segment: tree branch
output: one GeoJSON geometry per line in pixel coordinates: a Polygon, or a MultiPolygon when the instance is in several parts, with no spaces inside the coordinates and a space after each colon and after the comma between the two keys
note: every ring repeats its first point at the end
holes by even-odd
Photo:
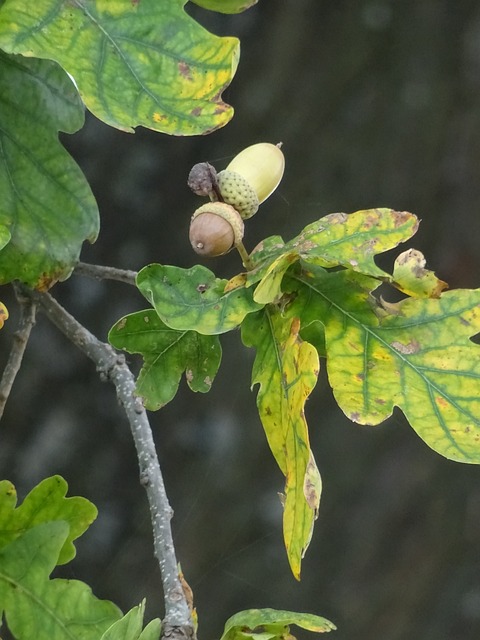
{"type": "Polygon", "coordinates": [[[31,330],[35,323],[36,307],[30,297],[22,295],[19,289],[15,286],[15,292],[20,308],[20,318],[17,331],[14,333],[12,347],[0,383],[0,420],[3,415],[6,403],[17,374],[20,368],[31,330]]]}
{"type": "Polygon", "coordinates": [[[62,307],[50,294],[27,290],[32,299],[65,336],[96,364],[97,371],[103,379],[108,379],[115,385],[118,398],[124,409],[128,419],[136,448],[140,472],[140,481],[147,493],[153,529],[155,554],[159,562],[164,593],[165,615],[162,626],[162,636],[176,639],[195,638],[195,633],[192,618],[180,580],[170,524],[173,512],[169,504],[151,430],[146,411],[140,399],[135,396],[135,381],[132,373],[125,362],[124,356],[118,353],[108,344],[101,342],[62,307]]]}
{"type": "Polygon", "coordinates": [[[134,271],[115,268],[113,267],[96,265],[80,262],[75,267],[74,272],[75,274],[89,277],[98,280],[109,279],[119,281],[128,284],[135,285],[136,277],[137,273],[134,271]]]}

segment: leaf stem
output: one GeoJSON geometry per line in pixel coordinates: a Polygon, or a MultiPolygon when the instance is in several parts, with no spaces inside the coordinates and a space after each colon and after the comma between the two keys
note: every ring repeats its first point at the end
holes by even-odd
{"type": "Polygon", "coordinates": [[[17,286],[14,286],[16,295],[20,308],[20,318],[17,331],[14,333],[12,346],[0,383],[0,420],[3,415],[5,407],[7,401],[17,374],[20,368],[32,328],[35,324],[36,310],[36,306],[32,301],[30,297],[23,295],[17,286]]]}
{"type": "Polygon", "coordinates": [[[107,279],[119,281],[128,284],[135,285],[137,272],[130,270],[126,270],[108,266],[95,265],[87,263],[79,262],[75,267],[74,272],[75,274],[101,280],[107,279]]]}
{"type": "Polygon", "coordinates": [[[94,362],[102,379],[109,380],[115,385],[117,396],[127,416],[137,452],[140,472],[140,482],[146,491],[150,510],[154,540],[154,550],[159,563],[164,593],[165,615],[162,625],[162,637],[168,637],[173,640],[195,639],[195,631],[189,607],[180,581],[171,527],[172,510],[169,504],[150,426],[146,411],[140,399],[135,396],[135,380],[122,354],[116,352],[110,345],[99,340],[72,316],[49,294],[31,290],[24,288],[25,292],[32,300],[72,343],[94,362]]]}

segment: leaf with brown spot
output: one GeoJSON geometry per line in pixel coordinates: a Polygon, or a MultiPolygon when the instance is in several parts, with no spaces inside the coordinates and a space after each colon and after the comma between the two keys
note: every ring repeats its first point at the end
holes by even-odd
{"type": "Polygon", "coordinates": [[[233,117],[233,108],[222,100],[222,94],[235,75],[239,58],[239,40],[234,37],[219,37],[205,29],[184,10],[185,0],[143,0],[134,4],[129,0],[60,2],[56,0],[37,0],[28,4],[28,11],[16,0],[5,0],[2,4],[2,20],[0,24],[0,47],[6,52],[54,60],[73,77],[84,104],[100,120],[119,129],[132,132],[135,127],[141,126],[173,135],[199,135],[223,126],[233,117]]]}
{"type": "Polygon", "coordinates": [[[449,285],[436,277],[434,272],[425,268],[426,261],[423,255],[420,251],[413,249],[409,249],[398,256],[395,261],[393,273],[393,282],[398,289],[410,296],[415,297],[425,297],[438,298],[443,290],[447,289],[449,285]]]}
{"type": "Polygon", "coordinates": [[[144,399],[144,406],[150,410],[156,410],[166,405],[176,395],[181,377],[184,372],[187,383],[192,391],[205,393],[209,391],[221,361],[221,347],[217,336],[203,336],[194,331],[176,331],[166,326],[160,319],[154,309],[148,309],[126,316],[119,320],[109,332],[109,341],[115,347],[131,353],[141,353],[144,359],[144,364],[138,377],[136,389],[137,394],[144,399]]]}
{"type": "Polygon", "coordinates": [[[300,578],[301,560],[310,541],[314,521],[317,515],[321,489],[320,477],[310,449],[307,425],[304,412],[305,403],[316,383],[319,369],[318,353],[312,345],[301,340],[299,333],[300,324],[299,319],[285,316],[278,310],[269,307],[264,310],[248,316],[242,324],[242,341],[257,350],[252,373],[252,385],[259,384],[257,406],[270,448],[285,477],[285,494],[283,524],[285,545],[291,569],[296,579],[300,578]]]}
{"type": "Polygon", "coordinates": [[[375,263],[375,256],[390,249],[407,240],[415,233],[418,227],[418,219],[413,214],[384,208],[357,211],[351,214],[339,213],[330,214],[310,224],[297,236],[285,244],[279,236],[274,236],[263,241],[251,255],[255,267],[247,273],[246,287],[257,284],[254,300],[265,305],[276,300],[281,296],[283,277],[290,267],[301,259],[306,266],[311,264],[328,268],[343,267],[388,281],[392,279],[391,275],[378,267],[375,263]]]}
{"type": "Polygon", "coordinates": [[[218,278],[208,269],[200,264],[188,269],[167,265],[151,264],[140,270],[136,279],[139,290],[154,307],[162,321],[171,328],[180,331],[193,330],[206,335],[212,335],[224,333],[239,326],[247,314],[257,311],[261,306],[253,300],[253,292],[239,285],[233,289],[227,288],[227,281],[218,278]]]}
{"type": "Polygon", "coordinates": [[[376,425],[389,417],[395,407],[399,407],[420,437],[432,448],[449,459],[480,464],[480,346],[470,339],[480,333],[480,290],[454,290],[441,293],[438,298],[407,298],[395,304],[395,313],[389,313],[388,307],[379,315],[370,302],[371,293],[379,284],[376,279],[348,270],[332,272],[311,264],[308,272],[298,270],[290,276],[285,286],[298,294],[288,313],[300,315],[305,323],[321,322],[324,328],[328,375],[336,400],[346,415],[358,423],[376,425]]]}

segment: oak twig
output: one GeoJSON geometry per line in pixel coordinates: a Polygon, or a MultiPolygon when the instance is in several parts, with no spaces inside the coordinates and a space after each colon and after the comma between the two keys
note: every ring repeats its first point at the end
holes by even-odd
{"type": "Polygon", "coordinates": [[[5,407],[7,401],[16,376],[20,368],[25,351],[32,328],[35,324],[36,306],[32,301],[30,297],[23,296],[17,286],[15,290],[20,309],[20,318],[18,328],[13,335],[13,341],[11,350],[3,373],[0,382],[0,420],[3,415],[5,407]]]}
{"type": "Polygon", "coordinates": [[[122,354],[118,353],[108,344],[100,341],[63,308],[50,294],[28,291],[31,298],[68,339],[96,364],[97,371],[103,379],[108,379],[115,385],[118,398],[128,419],[136,448],[140,472],[140,482],[146,491],[149,504],[153,531],[155,554],[159,563],[164,593],[165,609],[165,617],[162,624],[162,636],[180,640],[196,638],[190,610],[180,581],[170,522],[173,512],[169,504],[150,426],[146,411],[140,399],[135,396],[135,380],[122,354]]]}
{"type": "Polygon", "coordinates": [[[114,280],[128,284],[135,285],[135,282],[137,273],[131,270],[127,270],[106,266],[95,265],[87,263],[79,262],[75,265],[74,274],[85,276],[99,280],[107,279],[114,280]]]}

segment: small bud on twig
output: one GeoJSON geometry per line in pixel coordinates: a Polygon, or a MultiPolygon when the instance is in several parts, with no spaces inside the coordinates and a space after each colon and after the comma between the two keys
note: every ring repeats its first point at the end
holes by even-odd
{"type": "Polygon", "coordinates": [[[194,165],[191,170],[188,177],[187,183],[190,188],[196,195],[203,196],[210,196],[211,192],[215,193],[217,185],[217,178],[216,180],[217,173],[214,167],[207,162],[202,162],[194,165]]]}

